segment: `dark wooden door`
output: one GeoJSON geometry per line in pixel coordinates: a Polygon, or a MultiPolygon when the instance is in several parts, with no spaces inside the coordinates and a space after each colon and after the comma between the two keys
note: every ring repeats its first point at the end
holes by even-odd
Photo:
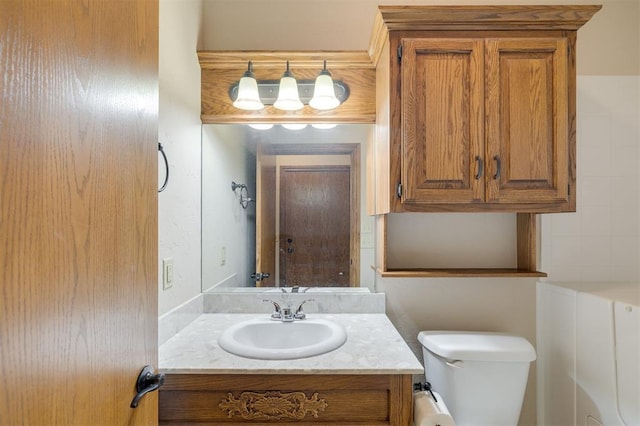
{"type": "Polygon", "coordinates": [[[321,166],[319,167],[281,167],[280,175],[280,286],[349,286],[350,264],[350,168],[343,166],[321,166]]]}
{"type": "Polygon", "coordinates": [[[67,0],[1,0],[0,9],[0,221],[0,425],[110,425],[153,424],[157,422],[157,393],[146,396],[137,409],[128,408],[134,394],[136,376],[145,364],[157,365],[157,220],[158,2],[150,0],[87,1],[67,0]]]}

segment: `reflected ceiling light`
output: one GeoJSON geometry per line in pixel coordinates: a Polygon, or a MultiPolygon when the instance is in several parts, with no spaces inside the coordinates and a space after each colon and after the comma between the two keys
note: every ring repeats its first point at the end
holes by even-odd
{"type": "Polygon", "coordinates": [[[299,130],[303,129],[307,127],[307,124],[305,123],[284,123],[286,124],[282,124],[282,127],[289,130],[299,130]]]}
{"type": "Polygon", "coordinates": [[[252,62],[249,60],[247,71],[243,75],[239,82],[238,89],[238,94],[236,99],[232,104],[237,108],[245,110],[259,110],[264,108],[264,105],[261,101],[259,96],[258,85],[252,70],[252,62]]]}
{"type": "Polygon", "coordinates": [[[295,111],[301,109],[305,104],[309,104],[313,109],[325,110],[337,107],[348,99],[350,92],[348,85],[339,80],[333,80],[326,66],[326,61],[324,61],[323,68],[315,80],[296,80],[289,68],[289,61],[286,62],[287,68],[280,80],[256,80],[252,70],[252,62],[249,60],[248,69],[243,75],[240,81],[237,81],[230,86],[228,94],[236,108],[247,110],[258,110],[267,105],[272,105],[276,108],[287,111],[295,111]]]}
{"type": "Polygon", "coordinates": [[[309,101],[309,105],[314,108],[320,110],[327,110],[335,108],[340,105],[340,101],[337,98],[335,93],[333,80],[329,72],[326,67],[326,59],[323,64],[323,68],[317,77],[315,81],[313,98],[309,101]]]}
{"type": "Polygon", "coordinates": [[[265,123],[253,123],[248,125],[250,126],[248,127],[259,130],[268,130],[272,128],[273,128],[274,125],[273,124],[265,123]]]}
{"type": "Polygon", "coordinates": [[[289,60],[286,63],[286,69],[281,78],[279,86],[278,97],[273,105],[275,108],[287,111],[294,111],[302,109],[304,105],[300,99],[299,95],[297,82],[289,68],[289,60]]]}
{"type": "Polygon", "coordinates": [[[338,125],[334,123],[315,123],[317,124],[312,124],[313,129],[314,128],[323,130],[335,128],[338,125]]]}

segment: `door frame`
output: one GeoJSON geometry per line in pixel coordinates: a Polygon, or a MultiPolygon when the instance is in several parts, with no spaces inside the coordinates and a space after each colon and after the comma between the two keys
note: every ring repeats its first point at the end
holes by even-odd
{"type": "MultiPolygon", "coordinates": [[[[360,174],[361,169],[360,160],[360,144],[350,143],[343,144],[270,144],[261,146],[262,154],[275,156],[282,155],[350,155],[350,201],[351,205],[349,221],[350,221],[350,260],[349,285],[352,287],[360,286],[360,211],[361,207],[360,202],[361,199],[360,190],[361,179],[360,174]]],[[[257,253],[260,247],[256,247],[257,253]]]]}

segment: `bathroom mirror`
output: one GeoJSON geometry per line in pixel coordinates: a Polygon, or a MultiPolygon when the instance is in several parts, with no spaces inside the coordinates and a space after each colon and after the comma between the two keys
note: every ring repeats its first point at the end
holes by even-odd
{"type": "Polygon", "coordinates": [[[301,130],[288,130],[279,125],[267,130],[256,130],[247,125],[205,124],[202,130],[202,292],[216,292],[273,290],[273,287],[317,287],[332,291],[373,290],[374,272],[371,268],[374,261],[373,217],[366,215],[365,166],[366,143],[374,126],[362,124],[343,124],[330,129],[318,129],[311,126],[301,130]]]}

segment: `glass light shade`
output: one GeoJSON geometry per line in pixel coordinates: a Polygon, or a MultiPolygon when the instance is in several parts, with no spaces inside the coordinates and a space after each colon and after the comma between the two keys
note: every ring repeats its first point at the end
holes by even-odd
{"type": "Polygon", "coordinates": [[[340,101],[336,98],[333,81],[331,75],[326,68],[326,60],[323,68],[315,81],[313,98],[309,101],[309,105],[314,108],[320,110],[327,110],[335,108],[340,105],[340,101]]]}
{"type": "Polygon", "coordinates": [[[297,82],[289,69],[289,63],[287,60],[286,69],[280,81],[279,86],[278,97],[273,106],[279,110],[294,111],[302,109],[304,105],[301,101],[299,97],[297,82]]]}
{"type": "Polygon", "coordinates": [[[268,130],[272,128],[273,128],[273,124],[263,123],[253,123],[248,125],[253,129],[262,130],[268,130]]]}
{"type": "Polygon", "coordinates": [[[286,124],[282,124],[282,127],[289,130],[301,130],[307,127],[307,124],[303,123],[284,123],[286,124]]]}
{"type": "Polygon", "coordinates": [[[255,77],[246,75],[247,73],[239,80],[238,93],[237,99],[233,103],[234,107],[245,110],[259,110],[265,107],[264,106],[259,97],[258,86],[255,77]]]}
{"type": "Polygon", "coordinates": [[[318,123],[316,124],[312,124],[313,129],[314,128],[323,130],[335,128],[338,125],[334,123],[318,123]]]}

